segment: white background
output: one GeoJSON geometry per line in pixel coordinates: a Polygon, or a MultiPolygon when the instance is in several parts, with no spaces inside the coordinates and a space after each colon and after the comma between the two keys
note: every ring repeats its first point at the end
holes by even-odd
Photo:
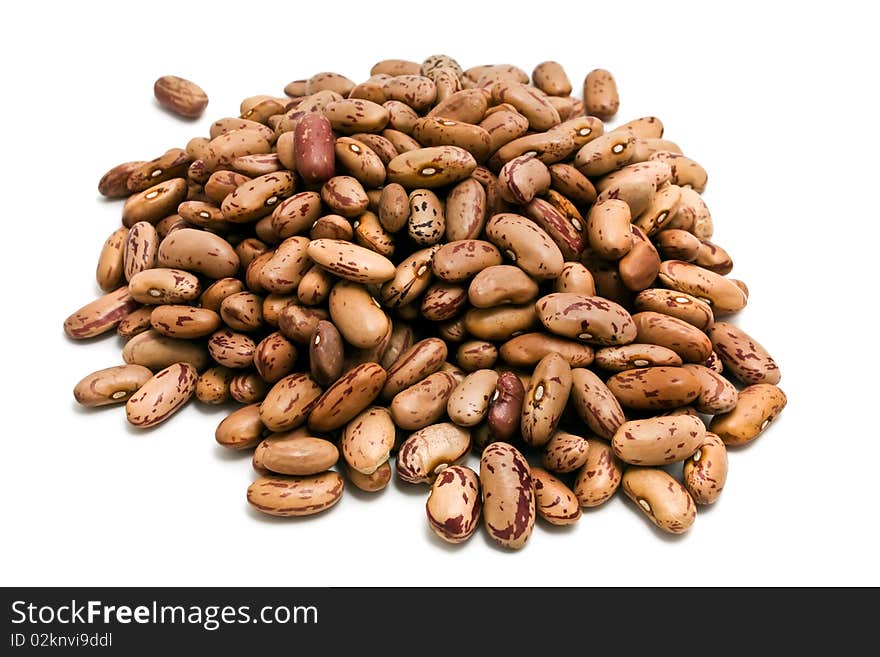
{"type": "Polygon", "coordinates": [[[2,527],[0,584],[15,585],[878,585],[878,461],[877,398],[878,128],[876,22],[856,3],[739,3],[724,9],[708,3],[421,3],[261,2],[39,3],[7,4],[2,24],[2,145],[0,195],[4,311],[2,317],[2,527]],[[546,58],[563,62],[577,89],[587,70],[603,66],[615,74],[622,98],[619,121],[653,113],[663,118],[668,136],[710,171],[707,199],[716,223],[716,240],[734,254],[734,275],[747,281],[752,295],[738,322],[766,346],[781,365],[789,405],[773,428],[751,446],[731,453],[729,482],[719,503],[700,513],[690,533],[676,540],[654,530],[622,496],[586,515],[574,529],[552,529],[540,521],[526,549],[514,554],[494,548],[481,532],[461,547],[447,547],[429,533],[423,514],[427,489],[395,483],[377,497],[350,491],[333,511],[304,521],[261,517],[247,506],[244,493],[253,476],[248,455],[228,453],[214,443],[213,430],[225,411],[192,405],[155,431],[128,429],[121,408],[85,413],[72,402],[72,385],[91,370],[122,362],[116,336],[81,345],[64,338],[62,319],[97,294],[93,268],[103,240],[118,225],[121,202],[103,202],[95,191],[100,175],[120,161],[151,158],[206,131],[212,119],[235,114],[241,97],[280,92],[288,81],[331,69],[360,82],[377,59],[395,57],[419,60],[438,51],[453,55],[465,67],[483,63],[513,63],[528,71],[546,58]],[[162,112],[152,100],[152,82],[165,73],[197,80],[212,98],[203,119],[187,123],[162,112]]]}

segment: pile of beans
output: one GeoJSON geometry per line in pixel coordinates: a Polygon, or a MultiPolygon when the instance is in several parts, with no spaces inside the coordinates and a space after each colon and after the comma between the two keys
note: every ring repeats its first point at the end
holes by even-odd
{"type": "MultiPolygon", "coordinates": [[[[620,488],[658,528],[675,534],[690,528],[698,505],[715,502],[727,479],[727,446],[748,443],[761,434],[786,404],[776,363],[759,343],[725,318],[746,306],[748,288],[728,275],[734,265],[725,250],[711,241],[713,222],[702,196],[707,172],[664,136],[662,121],[648,116],[608,129],[619,103],[615,81],[606,70],[593,70],[584,79],[583,98],[573,97],[569,77],[557,62],[543,62],[529,75],[513,65],[485,65],[464,70],[449,56],[432,56],[422,63],[385,59],[359,85],[334,72],[288,83],[284,97],[256,96],[242,101],[239,116],[221,118],[203,135],[150,161],[120,163],[101,179],[98,190],[107,197],[125,197],[121,226],[109,236],[100,254],[96,280],[106,294],[73,313],[64,324],[68,337],[85,340],[114,329],[124,339],[123,364],[94,372],[78,383],[73,394],[86,407],[124,403],[129,423],[148,428],[165,421],[192,398],[206,404],[241,403],[216,427],[215,440],[231,450],[252,450],[257,477],[246,493],[254,508],[279,517],[321,513],[341,500],[345,480],[363,491],[380,491],[392,478],[392,454],[400,480],[431,486],[426,508],[430,528],[446,542],[464,542],[482,521],[492,539],[509,548],[523,547],[538,516],[555,525],[574,523],[584,507],[603,505],[620,488]],[[479,457],[479,473],[463,464],[471,451],[479,457]]],[[[160,105],[183,116],[199,116],[209,98],[189,81],[168,75],[155,84],[160,105]]]]}

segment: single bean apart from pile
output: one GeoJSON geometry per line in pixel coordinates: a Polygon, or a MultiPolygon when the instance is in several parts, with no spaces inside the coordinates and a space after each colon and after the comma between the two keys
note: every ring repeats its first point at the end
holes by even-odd
{"type": "MultiPolygon", "coordinates": [[[[679,534],[693,526],[698,506],[717,501],[728,477],[728,448],[756,440],[787,404],[777,364],[761,344],[734,321],[750,295],[746,284],[731,276],[733,258],[713,240],[714,223],[704,199],[707,171],[665,136],[662,120],[648,115],[611,127],[620,105],[616,80],[606,69],[588,71],[577,98],[569,75],[557,61],[540,62],[531,74],[509,63],[462,67],[448,55],[433,55],[423,62],[383,59],[359,83],[332,71],[287,83],[283,94],[254,95],[185,144],[112,167],[99,181],[101,195],[124,199],[120,220],[97,253],[96,283],[103,293],[66,318],[63,329],[72,340],[88,340],[115,330],[125,343],[119,363],[106,363],[75,385],[75,400],[91,408],[124,404],[130,424],[147,429],[166,421],[193,398],[204,404],[238,404],[215,430],[218,445],[251,454],[256,477],[246,497],[257,510],[277,516],[310,516],[338,504],[347,483],[377,497],[393,476],[425,489],[427,526],[442,541],[464,543],[482,525],[496,544],[514,550],[526,545],[536,521],[570,525],[581,519],[581,508],[603,505],[621,488],[636,510],[662,531],[679,534]]],[[[155,83],[160,105],[187,118],[200,115],[208,96],[193,82],[167,75],[155,83]]]]}

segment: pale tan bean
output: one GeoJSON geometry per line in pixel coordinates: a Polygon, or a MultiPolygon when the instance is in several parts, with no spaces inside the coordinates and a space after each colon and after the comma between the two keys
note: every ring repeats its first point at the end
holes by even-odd
{"type": "Polygon", "coordinates": [[[609,199],[604,201],[595,203],[590,210],[587,221],[587,234],[590,246],[599,256],[609,260],[617,260],[623,257],[631,250],[633,245],[630,227],[631,215],[629,206],[623,201],[615,199],[609,199]]]}
{"type": "Polygon", "coordinates": [[[664,132],[664,127],[662,122],[658,117],[649,116],[632,120],[617,127],[614,131],[625,131],[629,132],[638,138],[647,139],[658,139],[662,137],[664,132]]]}
{"type": "Polygon", "coordinates": [[[373,406],[364,410],[346,424],[340,444],[343,457],[348,465],[357,472],[366,475],[372,475],[387,462],[395,441],[395,429],[389,410],[383,407],[373,406]]]}
{"type": "Polygon", "coordinates": [[[455,378],[446,371],[438,371],[415,384],[403,390],[394,397],[389,406],[395,425],[405,430],[418,430],[437,422],[446,414],[448,400],[456,384],[455,378]]]}
{"type": "Polygon", "coordinates": [[[454,146],[437,146],[408,151],[397,156],[387,166],[388,181],[398,183],[407,189],[422,188],[436,188],[458,182],[468,177],[476,167],[476,160],[467,150],[454,146]]]}
{"type": "Polygon", "coordinates": [[[529,303],[521,305],[513,305],[499,306],[492,308],[474,308],[468,311],[463,318],[463,324],[466,331],[476,338],[484,340],[505,340],[534,328],[538,320],[535,310],[535,304],[529,303]]]}
{"type": "Polygon", "coordinates": [[[472,89],[464,89],[453,94],[436,105],[429,111],[428,116],[446,118],[451,120],[474,124],[479,123],[484,116],[488,107],[488,96],[480,90],[472,89]]]}
{"type": "Polygon", "coordinates": [[[644,290],[638,294],[633,303],[634,309],[641,312],[648,311],[660,313],[674,317],[693,325],[701,330],[705,330],[715,322],[711,307],[699,299],[688,294],[674,290],[655,288],[644,290]]]}
{"type": "Polygon", "coordinates": [[[413,126],[412,137],[425,147],[449,145],[463,148],[472,154],[477,162],[484,162],[490,153],[491,141],[489,132],[481,126],[441,117],[426,116],[417,120],[413,126]]]}
{"type": "Polygon", "coordinates": [[[207,308],[219,313],[224,299],[230,296],[244,291],[244,284],[238,279],[231,277],[225,277],[217,280],[205,289],[199,298],[200,305],[204,308],[207,308]]]}
{"type": "Polygon", "coordinates": [[[594,358],[594,351],[590,346],[544,333],[533,332],[519,335],[505,342],[500,348],[500,355],[503,361],[509,365],[516,367],[531,368],[550,353],[557,353],[573,367],[585,367],[591,364],[594,358]]]}
{"type": "Polygon", "coordinates": [[[530,128],[536,131],[545,131],[559,124],[561,120],[558,113],[551,103],[536,89],[520,83],[507,83],[501,82],[492,86],[492,98],[499,103],[509,103],[521,114],[528,119],[530,128]]]}
{"type": "Polygon", "coordinates": [[[767,383],[758,383],[740,390],[735,408],[729,412],[715,416],[709,426],[710,431],[718,435],[726,445],[742,445],[750,442],[762,434],[784,408],[787,402],[786,394],[775,385],[767,383]]]}
{"type": "Polygon", "coordinates": [[[690,187],[698,193],[702,193],[705,189],[707,182],[707,174],[704,168],[693,160],[679,153],[664,151],[659,151],[650,155],[649,161],[658,161],[670,163],[672,171],[672,182],[677,185],[690,187]]]}
{"type": "Polygon", "coordinates": [[[386,257],[391,257],[395,250],[395,240],[392,234],[385,230],[375,213],[370,210],[361,215],[353,224],[355,232],[354,237],[357,244],[361,246],[386,257]]]}
{"type": "Polygon", "coordinates": [[[688,364],[683,367],[698,379],[701,385],[701,391],[698,397],[693,402],[695,409],[702,413],[714,415],[731,411],[737,404],[738,393],[734,385],[718,373],[704,365],[694,364],[688,364]]]}
{"type": "MultiPolygon", "coordinates": [[[[380,132],[388,123],[390,116],[389,111],[384,107],[368,100],[358,99],[345,99],[332,102],[323,108],[323,113],[329,120],[334,130],[343,134],[352,134],[360,132],[380,132]]],[[[393,99],[392,94],[387,94],[393,99]]]]}
{"type": "Polygon", "coordinates": [[[268,431],[260,419],[259,412],[259,404],[254,403],[234,411],[221,421],[215,431],[215,439],[217,443],[229,449],[242,450],[253,448],[264,438],[268,431]]]}
{"type": "Polygon", "coordinates": [[[432,485],[431,492],[426,503],[426,513],[431,530],[442,539],[450,543],[459,543],[468,539],[476,530],[479,524],[482,505],[479,478],[473,470],[464,466],[453,465],[441,472],[432,485]]]}
{"type": "Polygon", "coordinates": [[[248,502],[261,512],[271,515],[286,517],[294,517],[312,515],[328,509],[337,503],[342,495],[344,484],[342,477],[337,472],[330,471],[309,476],[262,476],[249,486],[247,493],[248,502]]]}
{"type": "Polygon", "coordinates": [[[451,423],[440,423],[425,427],[410,435],[400,448],[397,459],[397,473],[402,480],[411,483],[430,483],[439,473],[468,453],[470,446],[470,432],[451,423]]]}
{"type": "Polygon", "coordinates": [[[464,371],[471,372],[481,369],[489,368],[493,367],[498,357],[498,349],[490,342],[482,340],[471,340],[461,344],[456,351],[456,362],[464,371]]]}
{"type": "Polygon", "coordinates": [[[113,329],[129,314],[141,306],[130,294],[127,286],[123,286],[87,304],[66,318],[64,322],[64,330],[67,336],[73,339],[87,339],[101,334],[113,329]]]}
{"type": "Polygon", "coordinates": [[[502,546],[513,549],[518,549],[524,546],[531,534],[534,524],[536,511],[534,490],[529,466],[523,455],[509,443],[497,442],[488,445],[481,456],[480,469],[480,479],[483,491],[483,512],[484,522],[491,538],[502,546]]]}
{"type": "Polygon", "coordinates": [[[713,351],[720,357],[725,369],[744,384],[766,383],[775,384],[781,380],[781,373],[776,363],[764,347],[740,328],[727,322],[716,322],[706,330],[712,344],[713,351]]]}
{"type": "Polygon", "coordinates": [[[581,516],[580,506],[574,493],[560,480],[542,468],[531,467],[530,473],[534,488],[536,511],[539,516],[551,524],[562,526],[573,524],[579,520],[581,516]]]}
{"type": "Polygon", "coordinates": [[[580,505],[584,507],[596,507],[608,501],[614,494],[619,486],[623,475],[623,464],[614,453],[611,447],[606,441],[599,439],[590,439],[586,460],[577,475],[573,489],[580,505]]]}
{"type": "Polygon", "coordinates": [[[354,469],[347,463],[344,464],[345,472],[352,484],[362,491],[371,493],[381,491],[387,486],[391,479],[392,475],[392,469],[389,461],[386,461],[377,468],[373,473],[368,475],[361,473],[354,469]]]}
{"type": "Polygon", "coordinates": [[[595,282],[592,274],[586,266],[579,262],[565,262],[559,277],[553,280],[553,291],[574,293],[589,296],[595,296],[596,292],[595,282]]]}
{"type": "Polygon", "coordinates": [[[451,420],[458,425],[467,427],[474,426],[482,422],[487,414],[490,400],[494,394],[498,379],[498,373],[489,369],[481,369],[470,374],[454,388],[447,402],[447,412],[451,420]]]}
{"type": "Polygon", "coordinates": [[[162,267],[178,268],[201,273],[216,279],[235,275],[239,268],[240,260],[233,247],[224,239],[206,231],[185,228],[172,232],[160,243],[158,253],[158,264],[162,267]]]}
{"type": "Polygon", "coordinates": [[[106,368],[92,373],[79,381],[74,388],[73,392],[75,400],[80,404],[87,407],[97,407],[125,402],[154,375],[148,368],[138,365],[128,364],[106,368]]]}
{"type": "Polygon", "coordinates": [[[331,291],[328,304],[330,316],[334,324],[348,343],[357,348],[368,349],[377,345],[389,332],[390,320],[377,301],[364,286],[345,280],[341,280],[336,283],[331,291]]]}
{"type": "Polygon", "coordinates": [[[427,109],[434,103],[437,93],[436,86],[433,80],[422,75],[399,75],[391,78],[384,83],[383,87],[389,99],[404,102],[417,112],[421,112],[427,109]]]}
{"type": "Polygon", "coordinates": [[[432,261],[432,270],[437,277],[447,282],[461,282],[488,268],[501,263],[501,255],[496,247],[492,243],[481,240],[459,240],[442,245],[434,254],[432,261]]]}
{"type": "Polygon", "coordinates": [[[539,289],[537,284],[518,267],[507,265],[493,265],[481,269],[472,279],[468,288],[468,299],[473,306],[479,308],[489,308],[505,304],[521,304],[529,302],[537,297],[539,289]]]}
{"type": "Polygon", "coordinates": [[[693,500],[683,485],[664,471],[656,468],[629,467],[624,474],[622,481],[624,492],[658,528],[668,533],[682,534],[690,528],[696,518],[696,508],[693,500]]]}
{"type": "Polygon", "coordinates": [[[554,61],[546,61],[537,65],[532,74],[532,80],[535,86],[545,93],[550,96],[570,96],[572,89],[571,83],[561,64],[554,61]]]}
{"type": "Polygon", "coordinates": [[[115,230],[106,240],[99,255],[96,271],[96,280],[100,288],[105,292],[109,292],[119,287],[124,280],[124,259],[129,229],[123,226],[115,230]]]}
{"type": "Polygon", "coordinates": [[[188,363],[174,363],[158,372],[141,386],[135,394],[130,397],[126,403],[126,415],[129,423],[140,428],[152,427],[164,421],[180,409],[194,395],[198,375],[196,369],[188,363]]]}
{"type": "Polygon", "coordinates": [[[604,369],[617,372],[638,368],[657,366],[678,366],[682,364],[681,357],[670,349],[658,345],[635,343],[614,347],[607,347],[597,350],[595,356],[596,363],[604,369]]]}
{"type": "Polygon", "coordinates": [[[707,432],[703,442],[691,458],[684,462],[683,479],[685,487],[696,503],[706,505],[714,503],[720,495],[725,485],[728,471],[728,459],[727,450],[721,439],[715,434],[707,432]]]}

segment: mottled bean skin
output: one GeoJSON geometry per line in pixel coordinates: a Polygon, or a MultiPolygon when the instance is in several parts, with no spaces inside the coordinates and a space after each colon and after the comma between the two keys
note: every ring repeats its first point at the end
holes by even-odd
{"type": "Polygon", "coordinates": [[[534,447],[540,447],[548,442],[560,419],[568,401],[572,385],[571,368],[565,359],[560,354],[550,353],[538,362],[525,392],[521,422],[521,433],[526,443],[534,447]]]}
{"type": "Polygon", "coordinates": [[[633,420],[623,423],[617,430],[612,438],[612,447],[616,456],[628,463],[638,465],[665,465],[686,459],[693,454],[704,438],[705,428],[701,419],[691,415],[674,415],[670,416],[659,416],[642,420],[633,420]]]}
{"type": "Polygon", "coordinates": [[[566,473],[575,471],[585,463],[588,457],[589,442],[582,437],[562,431],[554,431],[542,452],[542,465],[549,471],[559,473],[566,473]]]}
{"type": "Polygon", "coordinates": [[[605,383],[623,406],[639,410],[653,410],[675,408],[689,404],[697,398],[701,391],[700,380],[689,371],[680,367],[664,367],[660,366],[629,369],[611,376],[605,383]]]}
{"type": "Polygon", "coordinates": [[[198,374],[195,368],[187,363],[175,363],[160,371],[142,385],[134,395],[130,397],[126,403],[126,415],[129,423],[138,428],[149,428],[166,420],[181,408],[194,395],[198,374]]]}
{"type": "Polygon", "coordinates": [[[532,468],[530,472],[533,484],[537,514],[551,524],[562,526],[573,524],[579,520],[581,516],[580,506],[574,493],[560,480],[542,468],[532,468]]]}
{"type": "Polygon", "coordinates": [[[337,503],[342,495],[344,485],[342,477],[337,472],[329,471],[320,474],[302,477],[290,476],[262,476],[249,486],[247,493],[248,502],[258,510],[266,514],[285,517],[313,515],[329,508],[337,503]]]}
{"type": "Polygon", "coordinates": [[[740,328],[727,322],[717,322],[707,329],[714,352],[718,354],[726,370],[746,385],[759,383],[778,384],[781,378],[781,373],[776,363],[764,347],[740,328]]]}
{"type": "Polygon", "coordinates": [[[531,534],[534,524],[536,512],[534,490],[529,466],[524,456],[514,447],[508,443],[496,442],[486,447],[481,457],[480,466],[480,479],[483,490],[483,516],[485,525],[490,537],[505,548],[518,549],[524,546],[531,534]]]}
{"type": "Polygon", "coordinates": [[[693,500],[684,486],[662,470],[654,468],[628,467],[622,481],[624,492],[652,522],[656,526],[663,531],[674,534],[682,534],[690,528],[696,518],[696,508],[693,500]]]}
{"type": "Polygon", "coordinates": [[[788,401],[784,391],[772,384],[762,383],[749,386],[740,391],[735,408],[729,412],[715,416],[709,426],[709,430],[719,436],[726,445],[741,445],[749,443],[763,433],[772,421],[780,414],[788,401]]]}
{"type": "Polygon", "coordinates": [[[397,473],[402,480],[411,483],[431,483],[437,474],[466,454],[470,447],[470,432],[451,423],[440,423],[425,427],[410,435],[400,448],[397,459],[397,473]]]}
{"type": "Polygon", "coordinates": [[[581,506],[586,507],[594,507],[603,504],[613,496],[620,484],[623,474],[624,464],[614,453],[613,449],[606,441],[599,439],[590,439],[585,463],[578,472],[573,490],[581,506]]]}
{"type": "Polygon", "coordinates": [[[683,472],[684,485],[696,503],[705,505],[714,503],[720,495],[725,485],[728,471],[728,459],[727,450],[722,440],[715,434],[707,432],[703,442],[691,458],[685,461],[683,472]]]}
{"type": "Polygon", "coordinates": [[[620,404],[602,380],[592,371],[582,368],[573,368],[572,373],[572,385],[571,398],[575,409],[579,416],[593,432],[604,438],[610,440],[620,426],[626,420],[620,404]]]}
{"type": "Polygon", "coordinates": [[[459,543],[468,539],[476,530],[479,524],[482,506],[479,478],[473,470],[464,466],[453,465],[441,472],[433,483],[430,495],[426,503],[426,513],[431,530],[444,541],[451,543],[459,543]]]}
{"type": "Polygon", "coordinates": [[[79,404],[88,407],[97,407],[125,402],[154,375],[147,367],[138,365],[128,364],[103,369],[89,374],[77,383],[73,390],[74,397],[79,404]]]}

